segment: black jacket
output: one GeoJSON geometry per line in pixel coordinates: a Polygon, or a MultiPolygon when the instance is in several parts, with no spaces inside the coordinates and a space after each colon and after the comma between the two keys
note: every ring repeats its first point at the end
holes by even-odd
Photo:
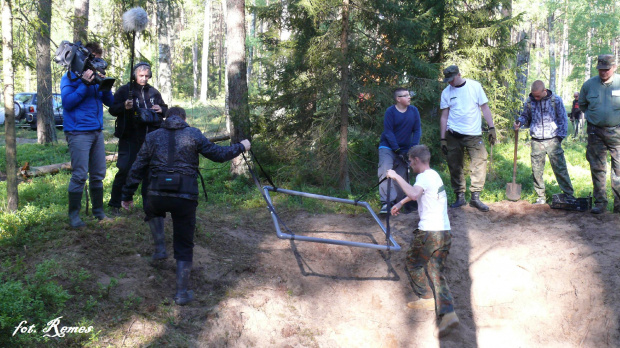
{"type": "MultiPolygon", "coordinates": [[[[240,143],[229,146],[219,146],[211,142],[203,135],[199,129],[191,127],[178,116],[167,117],[161,128],[148,134],[128,175],[127,180],[123,188],[122,200],[127,202],[131,200],[142,179],[147,175],[156,174],[167,169],[168,157],[168,139],[170,130],[176,130],[175,138],[176,146],[176,151],[174,163],[172,170],[176,172],[196,178],[199,164],[199,154],[215,162],[223,162],[233,159],[245,151],[245,147],[240,143]]],[[[149,185],[148,195],[171,196],[194,200],[198,200],[198,190],[193,194],[153,191],[149,185]]]]}
{"type": "MultiPolygon", "coordinates": [[[[115,130],[114,135],[120,139],[133,139],[138,141],[138,143],[142,143],[147,133],[159,128],[156,126],[148,126],[134,122],[134,114],[133,110],[126,110],[124,105],[129,95],[129,83],[120,87],[114,95],[114,103],[109,108],[110,114],[117,117],[115,125],[115,130]]],[[[134,82],[133,97],[134,106],[150,109],[154,105],[159,105],[162,109],[162,113],[158,114],[163,119],[168,109],[167,105],[163,100],[159,91],[147,83],[144,87],[134,82]]]]}

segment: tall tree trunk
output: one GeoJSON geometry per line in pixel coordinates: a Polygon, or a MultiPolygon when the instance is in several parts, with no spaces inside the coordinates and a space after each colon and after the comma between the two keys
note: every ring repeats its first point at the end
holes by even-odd
{"type": "Polygon", "coordinates": [[[566,0],[564,2],[564,12],[563,17],[561,22],[562,26],[562,38],[560,48],[560,66],[558,79],[559,83],[560,81],[557,94],[561,96],[565,100],[570,100],[568,95],[567,88],[568,85],[567,80],[567,71],[566,67],[568,63],[567,59],[568,43],[568,28],[569,22],[568,1],[566,0]]]}
{"type": "Polygon", "coordinates": [[[172,90],[171,67],[171,57],[169,27],[168,22],[172,19],[168,17],[171,15],[169,4],[167,0],[157,0],[157,25],[158,45],[159,51],[158,58],[159,62],[158,73],[158,87],[164,101],[171,105],[172,102],[172,90]]]}
{"type": "Polygon", "coordinates": [[[51,0],[39,0],[38,7],[38,15],[41,26],[37,32],[37,129],[38,144],[44,144],[56,142],[56,137],[54,117],[52,109],[52,87],[51,70],[50,47],[50,28],[52,11],[52,4],[51,0]]]}
{"type": "Polygon", "coordinates": [[[89,0],[74,0],[74,13],[75,15],[73,31],[73,42],[80,41],[86,43],[87,40],[89,16],[89,0]]]}
{"type": "MultiPolygon", "coordinates": [[[[252,82],[252,68],[254,53],[254,47],[255,43],[252,39],[252,43],[250,46],[248,50],[247,76],[248,82],[252,82]]],[[[251,15],[250,30],[250,37],[253,39],[256,37],[256,13],[253,12],[251,15]]],[[[255,0],[254,0],[252,5],[255,5],[255,0]]]]}
{"type": "MultiPolygon", "coordinates": [[[[230,136],[231,134],[231,143],[236,143],[250,136],[248,95],[247,78],[245,34],[245,0],[228,0],[226,11],[226,27],[227,31],[226,40],[226,66],[228,86],[228,107],[231,123],[230,136]]],[[[236,175],[245,173],[246,169],[239,156],[231,163],[231,174],[236,175]]]]}
{"type": "Polygon", "coordinates": [[[12,27],[13,21],[11,0],[2,0],[2,41],[3,63],[3,77],[4,83],[3,94],[5,102],[5,140],[6,144],[5,148],[7,177],[7,207],[9,211],[17,211],[18,207],[18,191],[16,149],[16,137],[14,107],[14,79],[13,56],[13,42],[12,27]]]}
{"type": "Polygon", "coordinates": [[[592,67],[591,64],[592,62],[590,54],[591,54],[592,38],[592,33],[593,29],[588,27],[587,31],[586,44],[586,57],[585,72],[584,81],[587,81],[591,76],[591,71],[592,67]]]}
{"type": "Polygon", "coordinates": [[[549,49],[549,89],[554,92],[557,92],[556,87],[556,53],[555,34],[553,31],[553,23],[555,19],[555,15],[552,11],[547,18],[548,24],[549,49]]]}
{"type": "Polygon", "coordinates": [[[349,26],[349,0],[343,0],[342,15],[342,30],[340,39],[341,55],[342,53],[340,71],[341,75],[340,88],[340,134],[339,157],[339,185],[340,189],[345,191],[350,192],[350,184],[347,153],[348,151],[348,123],[349,113],[348,109],[349,99],[349,75],[348,48],[349,26]]]}
{"type": "Polygon", "coordinates": [[[205,10],[204,19],[203,34],[202,57],[201,61],[202,71],[201,81],[200,96],[200,100],[203,104],[207,102],[208,90],[209,66],[210,33],[212,17],[211,10],[212,4],[212,0],[205,0],[205,10]]]}
{"type": "Polygon", "coordinates": [[[29,40],[25,39],[26,46],[24,50],[25,50],[25,59],[26,57],[25,72],[24,80],[25,86],[25,91],[30,92],[31,90],[31,71],[29,63],[30,57],[29,53],[30,49],[29,40]]]}
{"type": "Polygon", "coordinates": [[[219,34],[218,57],[218,92],[222,92],[222,73],[223,69],[224,51],[225,50],[224,43],[224,39],[226,34],[224,31],[224,23],[225,17],[224,13],[226,8],[226,0],[221,0],[221,9],[219,19],[219,34]]]}
{"type": "Polygon", "coordinates": [[[445,25],[446,5],[445,0],[441,0],[437,6],[440,6],[439,13],[439,29],[437,39],[439,44],[438,45],[438,52],[436,56],[437,58],[436,62],[443,63],[444,61],[444,45],[445,25]]]}
{"type": "Polygon", "coordinates": [[[198,61],[198,41],[197,34],[195,34],[194,40],[192,48],[192,57],[193,79],[193,100],[198,99],[199,95],[198,80],[199,80],[198,61]]]}
{"type": "Polygon", "coordinates": [[[524,43],[522,49],[518,52],[517,57],[517,82],[520,93],[519,94],[522,102],[526,95],[528,74],[529,72],[530,46],[530,39],[525,31],[521,31],[519,41],[524,43]]]}

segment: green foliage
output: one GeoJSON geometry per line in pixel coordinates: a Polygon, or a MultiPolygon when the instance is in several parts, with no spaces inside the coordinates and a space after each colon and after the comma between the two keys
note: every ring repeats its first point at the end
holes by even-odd
{"type": "Polygon", "coordinates": [[[478,80],[484,85],[497,128],[508,128],[512,121],[512,115],[519,107],[515,82],[515,71],[512,66],[518,46],[510,44],[510,27],[520,19],[501,16],[501,1],[475,2],[464,11],[455,3],[420,1],[403,2],[385,1],[364,1],[351,8],[347,57],[342,55],[341,45],[342,21],[342,1],[286,1],[253,8],[260,18],[270,23],[269,29],[261,37],[266,53],[260,60],[271,79],[260,88],[251,103],[257,106],[252,117],[253,132],[277,149],[277,162],[294,164],[290,178],[315,185],[332,186],[337,185],[341,81],[339,69],[345,60],[351,74],[350,83],[343,88],[349,89],[348,150],[350,171],[353,185],[360,181],[367,181],[375,166],[377,142],[383,129],[383,113],[393,102],[392,89],[403,85],[416,93],[412,103],[420,109],[424,120],[425,135],[422,142],[430,145],[438,143],[437,110],[439,96],[445,85],[440,82],[440,67],[458,63],[465,77],[478,80]],[[309,172],[304,169],[303,163],[311,163],[309,172]],[[289,33],[291,38],[281,35],[282,31],[289,33]]]}
{"type": "Polygon", "coordinates": [[[23,320],[27,321],[26,327],[35,324],[37,328],[42,328],[48,321],[57,317],[65,307],[65,303],[72,297],[68,292],[53,279],[59,275],[58,264],[55,260],[47,260],[37,265],[34,274],[27,275],[23,281],[15,279],[26,269],[21,269],[18,264],[12,267],[3,268],[8,270],[0,273],[0,329],[3,334],[0,337],[0,344],[6,345],[25,344],[35,341],[46,341],[39,329],[35,334],[18,334],[12,336],[13,331],[23,320]]]}

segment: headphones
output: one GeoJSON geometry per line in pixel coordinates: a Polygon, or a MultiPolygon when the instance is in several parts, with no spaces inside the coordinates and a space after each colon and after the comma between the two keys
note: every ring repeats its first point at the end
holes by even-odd
{"type": "Polygon", "coordinates": [[[134,66],[132,70],[132,76],[135,82],[136,78],[135,73],[138,68],[140,67],[144,67],[148,68],[149,72],[149,73],[148,77],[151,78],[152,76],[152,72],[150,64],[146,62],[140,62],[135,65],[134,66]]]}

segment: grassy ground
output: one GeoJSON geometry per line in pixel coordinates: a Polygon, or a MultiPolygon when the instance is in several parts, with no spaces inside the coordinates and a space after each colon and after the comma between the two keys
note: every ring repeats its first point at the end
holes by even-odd
{"type": "MultiPolygon", "coordinates": [[[[101,225],[90,219],[86,219],[89,228],[76,231],[69,228],[66,216],[67,204],[67,189],[70,173],[65,172],[54,175],[35,178],[19,185],[19,210],[14,213],[7,212],[5,206],[0,207],[0,336],[0,346],[40,346],[41,341],[53,346],[97,346],[101,336],[110,333],[97,330],[76,335],[60,341],[36,335],[11,335],[22,319],[41,328],[47,321],[62,315],[67,323],[79,326],[113,327],[117,324],[126,322],[135,313],[175,325],[174,306],[169,300],[145,305],[146,298],[131,293],[122,297],[110,296],[111,291],[127,276],[122,269],[105,270],[111,276],[103,280],[85,262],[83,252],[106,246],[98,254],[111,259],[149,253],[150,237],[138,214],[115,220],[111,225],[101,225]]],[[[201,193],[198,209],[199,223],[216,224],[221,220],[229,224],[251,224],[258,210],[264,209],[265,205],[258,191],[248,178],[228,179],[228,164],[219,164],[203,160],[201,166],[210,202],[205,203],[201,193]]],[[[498,144],[493,150],[493,162],[489,163],[487,181],[482,199],[487,202],[504,201],[506,184],[512,181],[513,143],[498,144]]],[[[570,174],[577,196],[587,196],[592,191],[589,167],[585,159],[585,141],[569,137],[564,144],[570,174]]],[[[18,146],[18,165],[23,165],[27,161],[33,166],[70,161],[66,144],[60,143],[45,146],[34,144],[22,144],[18,146]]],[[[210,135],[222,132],[226,127],[219,107],[186,105],[190,123],[210,135]]],[[[519,145],[517,181],[523,185],[522,199],[533,201],[535,197],[531,178],[529,142],[523,133],[519,145]]],[[[330,211],[348,213],[351,208],[283,195],[273,195],[280,206],[300,208],[319,213],[330,211]]],[[[366,192],[374,183],[370,182],[357,192],[349,194],[325,187],[312,187],[297,184],[291,188],[287,182],[275,182],[281,187],[327,195],[354,198],[366,192]]],[[[548,162],[544,173],[548,198],[559,190],[548,162]]],[[[105,202],[109,199],[111,184],[116,171],[114,164],[109,164],[105,182],[105,202]]],[[[195,238],[202,243],[217,244],[217,237],[208,233],[201,233],[195,238]]],[[[449,176],[443,159],[438,169],[445,183],[449,184],[449,176]]],[[[110,140],[114,119],[106,114],[106,137],[110,140]]],[[[0,202],[6,202],[6,182],[0,182],[0,202]]],[[[20,130],[17,137],[36,138],[36,132],[20,130]]],[[[377,205],[379,199],[374,189],[365,200],[377,205]]],[[[213,304],[227,294],[225,289],[214,293],[213,304]]],[[[0,156],[0,172],[5,170],[4,156],[0,156]]],[[[107,150],[115,151],[115,144],[108,143],[107,150]]],[[[136,205],[141,206],[140,196],[136,196],[136,205]]]]}

